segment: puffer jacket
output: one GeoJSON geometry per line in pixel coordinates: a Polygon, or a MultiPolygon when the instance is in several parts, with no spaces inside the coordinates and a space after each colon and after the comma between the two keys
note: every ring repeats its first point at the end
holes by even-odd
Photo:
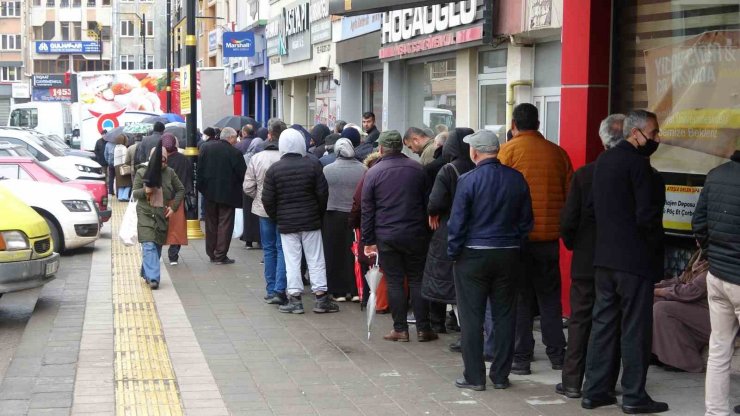
{"type": "Polygon", "coordinates": [[[692,223],[694,233],[707,252],[709,260],[709,269],[712,275],[720,279],[731,283],[740,285],[740,149],[731,156],[731,161],[720,166],[709,172],[695,211],[692,223]]]}
{"type": "Polygon", "coordinates": [[[282,234],[287,234],[320,229],[328,201],[328,185],[323,173],[321,164],[314,158],[306,157],[306,144],[303,135],[293,128],[286,130],[280,135],[279,148],[282,155],[280,160],[272,165],[266,172],[262,194],[262,204],[269,217],[277,223],[278,230],[282,234]]]}
{"type": "Polygon", "coordinates": [[[523,131],[502,146],[498,157],[502,164],[514,168],[523,174],[528,184],[530,189],[535,221],[534,229],[529,236],[529,241],[557,241],[559,237],[560,212],[564,205],[573,172],[572,164],[566,152],[557,145],[549,141],[537,131],[523,131]]]}
{"type": "Polygon", "coordinates": [[[264,185],[265,175],[268,169],[275,163],[280,160],[280,155],[277,144],[272,142],[267,142],[267,145],[263,151],[256,154],[251,157],[244,177],[243,188],[244,193],[253,199],[251,212],[256,215],[265,218],[269,217],[264,208],[262,201],[262,194],[264,185]]]}

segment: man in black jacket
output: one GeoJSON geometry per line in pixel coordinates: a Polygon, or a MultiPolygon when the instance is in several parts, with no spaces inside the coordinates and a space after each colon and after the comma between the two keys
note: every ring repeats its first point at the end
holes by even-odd
{"type": "Polygon", "coordinates": [[[236,142],[237,136],[235,129],[227,127],[221,131],[220,140],[216,140],[207,146],[203,146],[198,157],[197,182],[198,189],[205,197],[206,253],[214,264],[231,264],[235,261],[227,257],[233,232],[234,224],[235,208],[242,207],[242,183],[246,169],[246,165],[242,153],[233,146],[236,142]]]}
{"type": "Polygon", "coordinates": [[[164,124],[160,122],[156,122],[153,127],[153,131],[151,135],[144,137],[137,147],[135,158],[136,164],[145,163],[150,155],[151,150],[157,146],[157,144],[160,140],[165,128],[164,124]]]}
{"type": "Polygon", "coordinates": [[[300,131],[290,128],[281,133],[278,146],[282,158],[270,166],[265,175],[262,197],[262,203],[267,214],[277,225],[284,255],[289,302],[279,307],[279,312],[299,314],[305,313],[302,302],[303,282],[301,276],[301,263],[304,252],[308,267],[312,289],[316,297],[314,313],[330,313],[339,311],[338,305],[332,301],[327,293],[327,284],[321,227],[321,222],[327,207],[328,199],[328,185],[323,173],[321,164],[314,158],[305,157],[307,153],[305,137],[300,131]]]}
{"type": "Polygon", "coordinates": [[[375,114],[369,111],[362,114],[362,127],[367,135],[365,139],[366,143],[374,144],[378,140],[380,133],[375,123],[376,123],[375,114]]]}
{"type": "MultiPolygon", "coordinates": [[[[595,162],[591,162],[578,169],[574,174],[564,208],[561,212],[560,232],[564,245],[572,251],[570,299],[571,312],[568,330],[568,341],[562,373],[562,382],[556,386],[556,392],[571,398],[580,398],[583,379],[588,341],[591,330],[593,305],[595,296],[593,259],[596,232],[591,195],[595,162]]],[[[611,114],[600,123],[599,135],[606,150],[610,149],[622,140],[624,114],[611,114]]],[[[616,368],[616,376],[620,370],[616,368]]]]}
{"type": "Polygon", "coordinates": [[[644,110],[635,110],[625,117],[623,131],[626,139],[598,157],[595,168],[592,191],[596,224],[596,239],[594,260],[596,297],[593,313],[593,326],[588,348],[594,354],[588,354],[582,407],[589,409],[615,404],[617,399],[612,395],[614,375],[613,364],[621,345],[623,368],[622,377],[623,397],[622,408],[625,413],[657,413],[669,410],[667,404],[653,401],[645,389],[652,339],[652,325],[653,285],[663,277],[663,237],[662,216],[665,199],[664,181],[651,166],[649,158],[659,146],[659,128],[656,115],[644,110]]]}
{"type": "Polygon", "coordinates": [[[693,230],[702,247],[707,250],[709,261],[709,273],[707,277],[707,286],[711,327],[709,355],[707,363],[705,407],[708,415],[729,415],[728,395],[730,386],[730,364],[734,349],[735,338],[739,327],[736,311],[740,308],[740,221],[740,144],[739,140],[731,161],[709,171],[693,217],[693,230]]]}

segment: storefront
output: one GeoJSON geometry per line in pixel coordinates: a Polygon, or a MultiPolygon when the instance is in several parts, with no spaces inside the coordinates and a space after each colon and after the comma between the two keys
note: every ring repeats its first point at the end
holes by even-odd
{"type": "Polygon", "coordinates": [[[277,88],[277,115],[290,124],[298,123],[309,128],[318,123],[325,123],[332,129],[337,119],[338,108],[337,101],[337,88],[340,82],[336,76],[336,51],[332,36],[334,23],[328,13],[328,4],[326,0],[314,0],[309,3],[301,2],[277,2],[270,8],[272,15],[266,27],[267,55],[269,59],[269,81],[275,81],[277,88]]]}

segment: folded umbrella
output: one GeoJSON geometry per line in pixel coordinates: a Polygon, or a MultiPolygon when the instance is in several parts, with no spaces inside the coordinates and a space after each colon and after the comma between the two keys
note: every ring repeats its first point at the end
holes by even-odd
{"type": "Polygon", "coordinates": [[[353,233],[354,240],[351,247],[351,250],[354,256],[354,267],[355,281],[358,294],[361,300],[364,300],[364,288],[361,267],[359,260],[360,240],[359,236],[360,230],[354,228],[353,233]]]}
{"type": "Polygon", "coordinates": [[[379,254],[376,252],[375,259],[375,263],[368,271],[365,276],[370,290],[370,294],[367,305],[367,318],[368,340],[370,339],[372,321],[374,317],[376,309],[376,294],[378,286],[382,277],[382,273],[379,266],[379,254]]]}

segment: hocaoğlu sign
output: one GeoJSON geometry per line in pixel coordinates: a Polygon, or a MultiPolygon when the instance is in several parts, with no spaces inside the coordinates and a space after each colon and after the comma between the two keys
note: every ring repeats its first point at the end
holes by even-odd
{"type": "Polygon", "coordinates": [[[396,10],[383,13],[381,33],[381,44],[405,41],[421,35],[429,35],[472,23],[476,20],[476,13],[479,0],[467,0],[453,3],[396,10]]]}

